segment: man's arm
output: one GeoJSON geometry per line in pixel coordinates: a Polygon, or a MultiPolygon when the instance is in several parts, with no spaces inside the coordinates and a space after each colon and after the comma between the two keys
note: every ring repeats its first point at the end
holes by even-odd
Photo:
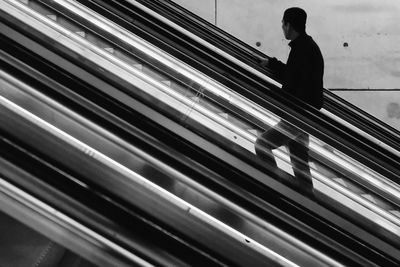
{"type": "Polygon", "coordinates": [[[286,64],[280,61],[274,57],[269,59],[269,62],[267,67],[271,69],[277,76],[279,79],[283,79],[286,71],[286,64]]]}
{"type": "Polygon", "coordinates": [[[259,65],[263,67],[268,67],[269,63],[269,59],[267,56],[266,58],[257,56],[257,60],[259,65]]]}
{"type": "Polygon", "coordinates": [[[276,59],[275,57],[271,58],[265,57],[261,57],[257,56],[257,60],[259,65],[263,67],[269,68],[277,77],[279,79],[283,79],[285,71],[286,71],[286,64],[276,59]]]}

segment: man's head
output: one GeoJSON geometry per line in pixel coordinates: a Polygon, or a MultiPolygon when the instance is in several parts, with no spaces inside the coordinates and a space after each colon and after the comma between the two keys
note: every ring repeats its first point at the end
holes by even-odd
{"type": "Polygon", "coordinates": [[[293,7],[285,10],[282,21],[282,28],[286,39],[291,40],[295,39],[298,35],[303,33],[305,32],[307,16],[306,12],[302,9],[297,7],[293,7]]]}

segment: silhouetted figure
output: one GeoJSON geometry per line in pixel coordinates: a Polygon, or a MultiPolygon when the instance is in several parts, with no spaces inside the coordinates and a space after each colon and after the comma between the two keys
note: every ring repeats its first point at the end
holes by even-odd
{"type": "MultiPolygon", "coordinates": [[[[306,24],[307,14],[302,8],[293,7],[285,10],[282,21],[282,27],[285,38],[290,41],[289,45],[291,48],[286,65],[275,58],[260,58],[261,65],[267,67],[273,71],[282,82],[282,90],[298,98],[317,109],[321,109],[323,104],[323,84],[324,62],[321,52],[318,46],[310,36],[306,32],[306,24]]],[[[259,136],[255,144],[255,148],[257,155],[265,160],[270,162],[273,166],[277,166],[271,150],[284,145],[288,147],[297,185],[304,191],[311,192],[313,187],[308,162],[309,156],[308,152],[309,138],[308,134],[300,130],[286,122],[282,120],[274,127],[266,131],[259,136]]]]}

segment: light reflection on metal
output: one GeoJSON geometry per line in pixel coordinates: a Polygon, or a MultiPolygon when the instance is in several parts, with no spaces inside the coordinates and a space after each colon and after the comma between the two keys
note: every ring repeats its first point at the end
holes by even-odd
{"type": "Polygon", "coordinates": [[[317,178],[321,183],[325,185],[344,196],[351,200],[350,202],[346,201],[341,201],[342,204],[347,206],[351,209],[357,213],[361,215],[367,220],[373,221],[373,222],[390,231],[397,236],[400,236],[400,220],[394,215],[382,209],[375,205],[371,202],[356,194],[352,192],[345,187],[341,185],[326,177],[314,170],[311,170],[313,177],[317,178]],[[384,221],[386,224],[379,224],[384,221]],[[355,203],[358,207],[353,206],[355,203]]]}
{"type": "MultiPolygon", "coordinates": [[[[150,181],[141,175],[133,171],[93,148],[80,141],[50,124],[40,118],[21,108],[0,95],[0,105],[26,119],[40,128],[51,134],[58,139],[62,140],[70,146],[75,148],[99,162],[103,165],[116,171],[134,183],[142,186],[170,204],[180,208],[180,209],[219,230],[250,248],[285,266],[298,266],[298,265],[259,243],[253,239],[241,233],[189,203],[174,195],[165,189],[150,181]]],[[[54,210],[53,210],[53,215],[63,216],[54,210]]],[[[67,216],[61,219],[68,220],[67,216]]],[[[41,206],[42,209],[47,206],[41,206]]]]}
{"type": "MultiPolygon", "coordinates": [[[[28,209],[32,212],[37,214],[43,218],[45,224],[56,225],[64,230],[63,233],[68,235],[75,240],[73,242],[82,242],[89,243],[92,247],[104,252],[107,251],[112,251],[113,255],[121,255],[129,260],[133,263],[140,264],[140,266],[154,266],[137,256],[114,243],[110,241],[106,238],[98,234],[76,221],[34,197],[21,190],[0,177],[0,193],[15,201],[28,209]]],[[[49,227],[53,229],[53,226],[49,227]]]]}

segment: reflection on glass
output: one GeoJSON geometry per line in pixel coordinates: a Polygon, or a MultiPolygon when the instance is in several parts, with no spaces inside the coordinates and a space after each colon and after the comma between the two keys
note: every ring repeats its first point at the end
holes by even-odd
{"type": "Polygon", "coordinates": [[[3,267],[22,267],[31,266],[62,267],[93,267],[96,266],[63,247],[63,244],[58,244],[4,213],[0,211],[0,265],[3,267]]]}

